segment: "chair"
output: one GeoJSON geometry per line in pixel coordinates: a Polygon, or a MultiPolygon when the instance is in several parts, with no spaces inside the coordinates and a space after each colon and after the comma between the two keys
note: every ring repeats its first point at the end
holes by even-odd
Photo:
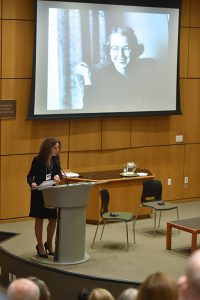
{"type": "Polygon", "coordinates": [[[93,248],[98,230],[100,224],[103,220],[103,226],[100,238],[101,241],[102,237],[106,223],[112,221],[110,222],[119,221],[124,221],[126,225],[126,234],[127,244],[127,248],[128,250],[129,242],[128,231],[128,227],[127,223],[131,221],[132,221],[133,225],[133,232],[134,244],[135,242],[135,226],[136,218],[132,213],[128,212],[110,212],[108,209],[110,197],[109,196],[109,191],[106,189],[104,189],[99,192],[100,193],[101,201],[100,215],[100,219],[97,225],[97,226],[93,240],[92,244],[92,248],[93,248]]]}
{"type": "Polygon", "coordinates": [[[141,197],[141,205],[147,207],[149,207],[154,210],[154,237],[155,235],[156,229],[156,225],[157,211],[159,211],[159,219],[158,228],[160,227],[160,223],[161,217],[162,212],[165,211],[169,210],[176,209],[177,213],[177,218],[179,221],[179,214],[177,205],[168,202],[162,201],[162,184],[160,180],[152,179],[154,180],[147,180],[143,181],[143,189],[141,197]]]}

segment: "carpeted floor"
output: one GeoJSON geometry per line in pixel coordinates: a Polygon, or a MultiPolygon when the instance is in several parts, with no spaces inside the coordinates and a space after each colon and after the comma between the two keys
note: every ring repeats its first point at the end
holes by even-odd
{"type": "MultiPolygon", "coordinates": [[[[91,258],[86,262],[81,264],[65,266],[59,266],[60,269],[93,276],[108,278],[121,279],[131,281],[143,281],[150,273],[158,271],[164,271],[169,273],[176,279],[184,272],[185,264],[190,254],[191,238],[191,234],[173,229],[172,246],[172,250],[166,250],[166,222],[171,221],[176,219],[176,211],[166,211],[162,216],[160,228],[155,237],[153,234],[153,219],[151,218],[136,221],[136,244],[133,244],[133,239],[131,225],[130,223],[129,228],[130,245],[128,251],[126,251],[126,244],[125,225],[122,223],[108,224],[105,229],[103,237],[101,241],[97,238],[94,249],[91,249],[91,244],[96,227],[96,225],[86,225],[86,251],[91,258]]],[[[33,220],[1,224],[1,231],[21,233],[11,238],[0,244],[0,246],[14,254],[28,259],[35,254],[35,240],[33,232],[34,228],[34,224],[33,220]]],[[[199,217],[200,205],[200,201],[194,201],[192,202],[178,203],[180,219],[199,217]]]]}

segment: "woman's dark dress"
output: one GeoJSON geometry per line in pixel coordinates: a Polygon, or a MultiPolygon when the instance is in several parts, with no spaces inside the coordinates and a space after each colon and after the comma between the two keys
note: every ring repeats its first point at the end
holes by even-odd
{"type": "MultiPolygon", "coordinates": [[[[46,164],[40,155],[38,155],[33,159],[32,163],[31,168],[27,176],[27,181],[30,186],[34,182],[38,185],[42,183],[42,182],[46,180],[46,174],[51,173],[51,178],[53,181],[53,179],[55,175],[59,175],[60,178],[62,178],[61,171],[61,169],[58,157],[52,157],[52,161],[51,170],[47,169],[46,164]]],[[[38,190],[31,190],[31,200],[30,211],[29,216],[36,218],[42,218],[46,219],[53,218],[57,218],[57,209],[52,209],[44,207],[42,192],[38,190]]]]}

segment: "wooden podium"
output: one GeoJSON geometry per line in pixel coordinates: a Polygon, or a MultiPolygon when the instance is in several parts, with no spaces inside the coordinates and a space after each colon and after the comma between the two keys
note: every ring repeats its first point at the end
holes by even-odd
{"type": "Polygon", "coordinates": [[[82,183],[78,183],[70,184],[53,186],[42,189],[43,199],[44,197],[44,203],[46,207],[58,208],[58,221],[56,235],[56,241],[54,260],[55,263],[66,264],[74,264],[81,263],[88,260],[89,256],[85,252],[85,239],[86,217],[86,207],[89,196],[90,189],[93,183],[80,182],[82,183]]]}

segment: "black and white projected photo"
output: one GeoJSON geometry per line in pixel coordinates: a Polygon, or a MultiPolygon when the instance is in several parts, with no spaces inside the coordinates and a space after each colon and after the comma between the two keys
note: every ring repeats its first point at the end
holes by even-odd
{"type": "Polygon", "coordinates": [[[154,7],[112,4],[47,1],[37,0],[36,38],[36,48],[33,83],[29,116],[35,117],[39,116],[52,117],[56,115],[65,117],[76,116],[126,114],[179,113],[179,106],[177,77],[179,28],[179,7],[154,7]]]}

